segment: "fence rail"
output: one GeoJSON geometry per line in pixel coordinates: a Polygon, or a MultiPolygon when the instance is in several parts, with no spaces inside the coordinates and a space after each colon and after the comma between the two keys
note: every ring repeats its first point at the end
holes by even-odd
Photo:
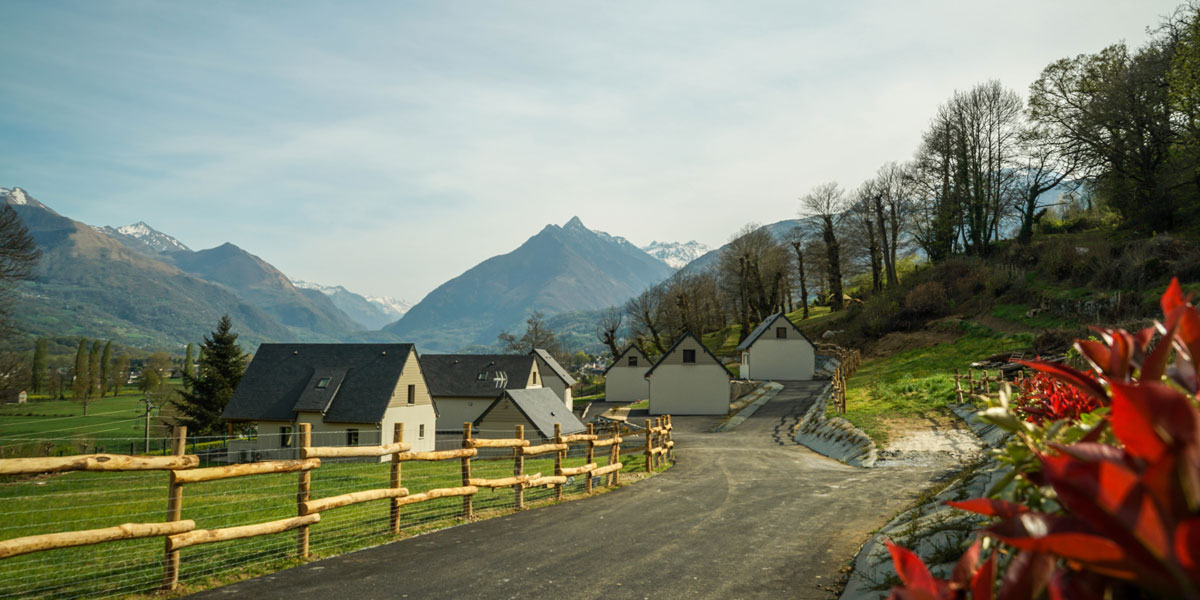
{"type": "Polygon", "coordinates": [[[853,376],[861,365],[861,352],[856,349],[850,349],[832,344],[819,344],[817,348],[819,352],[834,357],[839,363],[833,374],[832,379],[834,406],[840,414],[845,414],[847,409],[846,404],[846,392],[848,379],[853,376]]]}
{"type": "Polygon", "coordinates": [[[462,448],[416,452],[403,439],[403,425],[397,423],[392,444],[357,447],[312,446],[311,424],[299,424],[299,460],[275,460],[200,468],[199,456],[185,454],[186,427],[176,428],[169,456],[137,456],[98,454],[58,457],[0,459],[0,475],[29,475],[75,471],[165,471],[169,473],[166,521],[154,523],[126,523],[111,527],[34,535],[0,540],[0,559],[41,551],[141,538],[164,537],[161,589],[174,590],[179,584],[181,548],[296,531],[296,557],[309,558],[310,527],[321,522],[322,512],[378,500],[390,500],[388,532],[399,534],[402,507],[441,498],[462,497],[461,517],[474,518],[473,498],[483,489],[513,489],[513,509],[525,508],[525,490],[535,487],[552,488],[555,499],[561,499],[570,478],[583,476],[585,493],[592,494],[594,480],[605,486],[618,486],[623,454],[642,453],[648,472],[675,458],[670,415],[648,420],[642,432],[615,422],[600,432],[590,423],[586,433],[563,435],[558,424],[552,442],[531,446],[521,426],[515,426],[514,438],[474,438],[471,423],[464,424],[462,448]],[[196,520],[183,518],[185,491],[197,485],[235,478],[296,473],[295,517],[216,528],[197,528],[196,520]],[[354,491],[312,500],[312,473],[321,468],[323,458],[387,457],[391,456],[389,487],[354,491]],[[402,485],[402,463],[409,461],[454,461],[461,461],[461,485],[435,488],[415,493],[402,485]],[[510,448],[513,467],[512,477],[472,477],[472,461],[478,458],[478,448],[510,448]],[[553,453],[554,473],[525,473],[525,457],[553,453]],[[581,466],[566,467],[562,464],[572,446],[587,450],[581,466]],[[622,450],[622,441],[643,435],[643,446],[622,450]],[[596,461],[596,448],[606,449],[607,461],[596,461]]]}
{"type": "Polygon", "coordinates": [[[1006,377],[1005,371],[999,370],[994,371],[986,369],[979,371],[983,374],[978,376],[975,368],[969,368],[966,374],[961,374],[959,369],[955,369],[954,376],[956,397],[959,404],[964,403],[969,395],[980,395],[989,396],[999,391],[999,385],[1007,381],[1024,378],[1029,370],[1023,367],[1012,377],[1006,377]],[[992,384],[997,384],[994,390],[992,384]]]}

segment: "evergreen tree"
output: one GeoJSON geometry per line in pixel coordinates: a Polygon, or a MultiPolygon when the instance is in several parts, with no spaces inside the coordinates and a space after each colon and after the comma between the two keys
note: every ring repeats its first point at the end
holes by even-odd
{"type": "Polygon", "coordinates": [[[198,373],[193,376],[184,374],[185,388],[177,400],[171,401],[179,411],[178,423],[187,426],[189,432],[203,435],[220,432],[220,415],[232,396],[243,375],[246,364],[246,355],[236,342],[238,334],[231,332],[232,325],[227,313],[219,321],[216,329],[210,337],[205,337],[202,343],[198,373]]]}
{"type": "Polygon", "coordinates": [[[193,367],[194,361],[194,346],[191,342],[186,345],[185,357],[182,370],[182,376],[185,382],[187,377],[195,377],[195,372],[193,367]]]}
{"type": "Polygon", "coordinates": [[[43,392],[47,368],[46,357],[47,341],[43,338],[36,340],[33,362],[30,386],[31,393],[39,394],[43,392]]]}
{"type": "Polygon", "coordinates": [[[73,401],[82,402],[84,407],[84,413],[86,416],[87,400],[88,374],[87,351],[87,339],[81,338],[79,344],[75,361],[72,382],[73,401]]]}
{"type": "Polygon", "coordinates": [[[109,382],[111,369],[111,357],[112,341],[108,340],[104,346],[100,361],[100,367],[98,384],[99,394],[102,398],[109,386],[109,382]]]}
{"type": "Polygon", "coordinates": [[[92,345],[88,354],[88,382],[87,395],[89,398],[98,396],[100,387],[99,376],[100,372],[99,365],[101,349],[101,344],[99,340],[95,340],[92,345]]]}

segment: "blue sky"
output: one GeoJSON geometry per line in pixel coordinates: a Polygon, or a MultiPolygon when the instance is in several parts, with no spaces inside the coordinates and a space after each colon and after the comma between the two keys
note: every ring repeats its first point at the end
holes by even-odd
{"type": "Polygon", "coordinates": [[[644,245],[654,240],[721,243],[747,222],[767,223],[796,216],[799,196],[826,180],[854,188],[886,161],[910,158],[935,107],[957,90],[994,77],[1023,94],[1047,63],[1123,40],[1136,46],[1176,1],[822,2],[53,2],[5,0],[0,9],[0,187],[19,186],[63,214],[91,224],[117,226],[143,220],[198,250],[233,241],[294,277],[412,301],[489,256],[510,251],[544,226],[579,215],[586,225],[644,245]]]}

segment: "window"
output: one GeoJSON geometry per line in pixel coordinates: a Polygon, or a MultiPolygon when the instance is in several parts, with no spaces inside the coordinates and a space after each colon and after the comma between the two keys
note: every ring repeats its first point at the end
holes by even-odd
{"type": "Polygon", "coordinates": [[[419,439],[424,439],[425,433],[425,424],[420,424],[419,427],[419,436],[418,434],[419,439]]]}
{"type": "Polygon", "coordinates": [[[407,386],[407,405],[415,405],[415,385],[411,384],[407,386]]]}
{"type": "Polygon", "coordinates": [[[346,429],[346,446],[357,446],[359,441],[359,429],[346,429]]]}
{"type": "Polygon", "coordinates": [[[477,381],[485,381],[487,377],[487,372],[486,370],[478,373],[477,377],[477,381]]]}
{"type": "Polygon", "coordinates": [[[538,376],[537,372],[533,372],[532,375],[532,383],[535,385],[539,384],[538,383],[538,376]]]}
{"type": "Polygon", "coordinates": [[[328,377],[324,377],[319,379],[316,385],[316,389],[326,389],[332,379],[328,377]]]}
{"type": "Polygon", "coordinates": [[[637,367],[638,365],[638,357],[636,356],[629,356],[628,359],[628,366],[631,367],[637,367]]]}
{"type": "Polygon", "coordinates": [[[787,339],[787,327],[777,327],[775,333],[777,339],[787,339]]]}
{"type": "Polygon", "coordinates": [[[292,446],[292,427],[280,427],[280,440],[281,448],[288,448],[292,446]]]}
{"type": "Polygon", "coordinates": [[[696,350],[686,349],[683,352],[683,364],[694,364],[696,361],[696,350]]]}

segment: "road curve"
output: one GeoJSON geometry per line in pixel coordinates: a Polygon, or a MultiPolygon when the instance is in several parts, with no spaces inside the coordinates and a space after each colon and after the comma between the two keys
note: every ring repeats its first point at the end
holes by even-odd
{"type": "Polygon", "coordinates": [[[920,468],[857,469],[820,456],[790,441],[787,432],[824,382],[793,382],[733,432],[703,434],[715,421],[705,417],[674,417],[677,465],[663,474],[607,494],[472,523],[309,564],[193,595],[197,598],[251,597],[300,599],[305,598],[489,598],[828,598],[841,569],[871,532],[908,505],[940,471],[920,468]]]}

